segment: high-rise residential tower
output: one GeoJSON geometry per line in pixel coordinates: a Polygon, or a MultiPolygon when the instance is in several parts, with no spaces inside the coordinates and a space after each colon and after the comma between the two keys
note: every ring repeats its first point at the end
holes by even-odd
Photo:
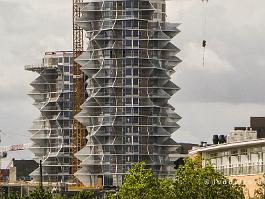
{"type": "MultiPolygon", "coordinates": [[[[71,163],[70,148],[72,121],[73,116],[71,108],[72,104],[71,94],[72,92],[72,62],[73,64],[72,56],[72,52],[59,51],[61,52],[46,52],[42,64],[26,66],[25,70],[36,72],[40,75],[31,83],[33,90],[28,94],[35,100],[34,104],[40,111],[40,117],[35,120],[32,127],[28,130],[32,133],[31,139],[33,143],[31,150],[35,155],[35,159],[38,163],[42,159],[43,171],[43,182],[53,182],[58,183],[63,182],[67,182],[70,176],[70,169],[71,163]]],[[[38,167],[31,175],[36,182],[40,181],[40,171],[38,167]]]]}
{"type": "Polygon", "coordinates": [[[170,77],[174,72],[174,67],[181,61],[175,55],[180,50],[169,41],[179,32],[176,24],[166,22],[166,5],[165,0],[105,0],[89,0],[79,4],[83,16],[77,21],[77,25],[85,30],[88,41],[88,48],[76,61],[81,65],[83,71],[87,77],[87,89],[88,97],[83,105],[82,110],[76,117],[88,129],[87,146],[75,155],[82,161],[80,170],[74,175],[84,184],[90,186],[117,186],[121,184],[125,173],[133,162],[144,161],[148,167],[152,169],[155,175],[160,176],[170,175],[169,153],[174,152],[177,147],[175,142],[170,138],[171,134],[179,128],[176,122],[180,119],[168,101],[180,88],[170,81],[170,77]]]}

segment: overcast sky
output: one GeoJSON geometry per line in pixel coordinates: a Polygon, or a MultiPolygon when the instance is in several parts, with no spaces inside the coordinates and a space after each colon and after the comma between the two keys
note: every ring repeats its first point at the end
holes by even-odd
{"type": "MultiPolygon", "coordinates": [[[[181,33],[173,39],[173,43],[183,51],[177,55],[184,61],[176,67],[176,72],[173,76],[173,81],[182,89],[170,101],[176,108],[176,112],[184,118],[178,123],[182,126],[173,136],[178,142],[193,142],[197,143],[202,140],[210,141],[213,134],[220,133],[226,134],[235,126],[249,126],[249,116],[265,116],[264,78],[265,74],[265,38],[264,34],[265,28],[265,14],[264,10],[265,0],[209,0],[208,7],[203,9],[202,0],[172,0],[167,2],[168,16],[168,21],[181,23],[180,29],[181,33]],[[206,59],[206,66],[202,65],[202,49],[201,44],[203,39],[207,40],[206,59]],[[207,19],[206,30],[203,34],[203,19],[205,15],[207,19]]],[[[39,63],[45,51],[64,50],[70,50],[72,41],[71,0],[0,0],[0,85],[0,129],[4,132],[1,145],[30,142],[27,130],[31,125],[33,120],[39,115],[38,110],[32,106],[33,100],[26,95],[32,88],[28,85],[37,76],[30,72],[24,71],[24,65],[28,64],[39,63]]],[[[29,158],[32,154],[23,152],[24,153],[16,153],[15,157],[29,158]]],[[[9,157],[13,157],[14,153],[10,153],[9,157]]]]}

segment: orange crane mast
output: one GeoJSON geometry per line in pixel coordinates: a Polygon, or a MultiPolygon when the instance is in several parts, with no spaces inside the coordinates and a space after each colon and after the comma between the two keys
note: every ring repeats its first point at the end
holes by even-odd
{"type": "MultiPolygon", "coordinates": [[[[77,62],[73,61],[73,116],[74,116],[80,112],[81,110],[80,106],[84,103],[85,99],[85,82],[84,75],[80,68],[81,67],[77,62]]],[[[86,130],[84,126],[79,122],[75,119],[73,119],[72,132],[72,142],[71,153],[72,165],[71,172],[72,176],[78,169],[78,166],[80,162],[75,156],[76,153],[85,146],[86,142],[86,130]]],[[[76,20],[80,18],[81,17],[81,13],[80,9],[77,4],[83,2],[83,0],[73,0],[73,59],[74,60],[83,53],[83,29],[79,27],[75,24],[76,20]]],[[[74,181],[77,182],[76,178],[74,181]]]]}

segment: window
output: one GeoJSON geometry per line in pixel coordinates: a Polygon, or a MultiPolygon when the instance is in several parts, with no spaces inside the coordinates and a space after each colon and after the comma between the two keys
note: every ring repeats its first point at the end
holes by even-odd
{"type": "Polygon", "coordinates": [[[125,53],[125,55],[130,57],[131,55],[132,57],[132,52],[134,51],[131,50],[126,50],[125,53]]]}
{"type": "Polygon", "coordinates": [[[139,118],[137,117],[133,117],[133,122],[134,124],[138,124],[139,122],[139,118]]]}
{"type": "Polygon", "coordinates": [[[131,1],[125,1],[124,6],[126,8],[131,8],[131,1]]]}
{"type": "Polygon", "coordinates": [[[134,146],[133,149],[135,153],[138,153],[139,151],[139,147],[138,146],[134,146]]]}
{"type": "Polygon", "coordinates": [[[126,30],[125,33],[126,38],[127,37],[131,37],[132,33],[132,31],[130,30],[126,30]]]}
{"type": "Polygon", "coordinates": [[[139,94],[139,90],[137,89],[133,89],[133,95],[138,95],[139,94]]]}
{"type": "Polygon", "coordinates": [[[134,47],[138,47],[138,40],[133,40],[133,45],[134,47]]]}
{"type": "Polygon", "coordinates": [[[139,99],[137,98],[133,98],[133,104],[139,104],[139,99]]]}
{"type": "Polygon", "coordinates": [[[126,69],[125,74],[127,76],[131,76],[132,75],[132,71],[131,68],[127,68],[129,69],[126,69]]]}
{"type": "Polygon", "coordinates": [[[133,64],[134,66],[138,66],[139,60],[137,59],[133,59],[133,64]]]}
{"type": "Polygon", "coordinates": [[[130,46],[128,47],[132,46],[132,40],[126,40],[126,46],[130,46]]]}
{"type": "Polygon", "coordinates": [[[133,133],[136,134],[140,133],[139,132],[139,128],[138,127],[134,127],[133,129],[133,133]]]}
{"type": "Polygon", "coordinates": [[[126,98],[126,104],[132,104],[132,98],[126,98]]]}
{"type": "Polygon", "coordinates": [[[68,57],[64,57],[64,63],[70,63],[70,58],[68,57]]]}
{"type": "Polygon", "coordinates": [[[67,75],[64,76],[64,81],[69,81],[70,79],[71,78],[67,75]]]}
{"type": "Polygon", "coordinates": [[[64,144],[68,145],[69,143],[69,139],[64,139],[64,144]]]}
{"type": "Polygon", "coordinates": [[[131,65],[132,63],[132,59],[126,59],[126,63],[124,64],[128,65],[131,65]]]}
{"type": "Polygon", "coordinates": [[[133,81],[133,85],[139,85],[139,79],[135,79],[134,77],[133,81]]]}
{"type": "Polygon", "coordinates": [[[71,114],[67,111],[65,112],[64,113],[64,117],[69,117],[70,115],[71,114]]]}
{"type": "Polygon", "coordinates": [[[69,72],[70,70],[69,71],[69,66],[64,66],[64,72],[69,72]]]}
{"type": "Polygon", "coordinates": [[[108,162],[110,161],[110,156],[105,156],[104,159],[107,163],[108,162]]]}
{"type": "Polygon", "coordinates": [[[126,11],[125,14],[127,16],[132,16],[132,13],[134,13],[130,11],[126,11]]]}
{"type": "Polygon", "coordinates": [[[125,21],[124,25],[125,23],[125,27],[131,27],[132,25],[132,21],[125,21]]]}
{"type": "Polygon", "coordinates": [[[126,119],[126,123],[130,124],[131,122],[132,124],[132,118],[128,117],[126,119]]]}
{"type": "Polygon", "coordinates": [[[126,85],[132,85],[132,79],[126,79],[125,84],[126,85]]]}
{"type": "Polygon", "coordinates": [[[65,84],[64,86],[64,90],[69,90],[70,88],[69,84],[65,84]]]}
{"type": "Polygon", "coordinates": [[[112,6],[112,2],[105,2],[104,5],[105,9],[110,9],[112,6]]]}
{"type": "Polygon", "coordinates": [[[138,76],[139,74],[139,70],[137,69],[133,69],[133,76],[138,76]]]}
{"type": "Polygon", "coordinates": [[[126,108],[126,114],[130,114],[131,112],[131,108],[126,108]]]}
{"type": "MultiPolygon", "coordinates": [[[[134,55],[132,56],[137,57],[139,56],[139,51],[137,50],[133,50],[134,55]]],[[[135,46],[134,45],[134,47],[135,47],[135,46]]]]}
{"type": "Polygon", "coordinates": [[[137,30],[133,30],[133,37],[138,37],[138,31],[137,30]]]}
{"type": "Polygon", "coordinates": [[[58,62],[59,64],[63,63],[63,58],[61,57],[58,58],[58,62]]]}
{"type": "Polygon", "coordinates": [[[133,15],[134,17],[138,17],[139,13],[138,11],[133,11],[133,15]]]}
{"type": "MultiPolygon", "coordinates": [[[[129,133],[129,135],[132,131],[132,127],[126,127],[126,133],[129,133]]],[[[128,138],[127,136],[126,139],[128,138]]],[[[126,141],[129,142],[131,141],[126,141]]],[[[130,138],[130,137],[129,136],[129,138],[130,138]]]]}
{"type": "Polygon", "coordinates": [[[64,136],[69,136],[70,134],[70,130],[68,129],[64,129],[64,136]]]}
{"type": "Polygon", "coordinates": [[[138,21],[133,21],[133,28],[138,28],[138,21]]]}
{"type": "Polygon", "coordinates": [[[139,137],[137,136],[133,136],[133,141],[134,143],[138,143],[139,141],[139,137]]]}
{"type": "Polygon", "coordinates": [[[136,1],[133,1],[133,8],[138,8],[139,6],[138,2],[139,3],[140,2],[136,1]]]}
{"type": "Polygon", "coordinates": [[[70,99],[70,93],[66,93],[65,95],[64,93],[64,98],[66,99],[70,99]]]}
{"type": "Polygon", "coordinates": [[[133,157],[133,161],[136,162],[140,161],[139,160],[138,156],[134,155],[133,157]]]}
{"type": "Polygon", "coordinates": [[[126,88],[125,91],[124,95],[131,95],[132,93],[132,89],[128,88],[126,88]]]}

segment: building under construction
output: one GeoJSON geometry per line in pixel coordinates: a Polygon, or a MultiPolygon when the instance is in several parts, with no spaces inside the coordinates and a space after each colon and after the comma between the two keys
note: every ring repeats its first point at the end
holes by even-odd
{"type": "Polygon", "coordinates": [[[180,31],[175,27],[179,24],[166,23],[166,5],[165,0],[117,1],[90,0],[78,4],[82,16],[75,22],[78,26],[85,30],[88,42],[88,47],[85,52],[75,60],[80,65],[82,70],[87,76],[87,89],[88,97],[82,106],[82,110],[76,117],[86,128],[88,133],[86,146],[76,154],[81,163],[81,168],[74,174],[84,185],[95,187],[100,185],[107,186],[119,186],[122,182],[125,173],[130,167],[133,162],[144,161],[148,167],[152,169],[155,175],[160,176],[170,175],[169,153],[174,153],[177,147],[174,141],[169,136],[178,129],[177,121],[181,118],[174,112],[174,108],[167,103],[171,96],[180,89],[170,81],[170,77],[174,72],[174,67],[181,61],[175,55],[180,50],[169,41],[180,31]]]}
{"type": "MultiPolygon", "coordinates": [[[[39,163],[42,159],[43,175],[43,182],[67,182],[70,176],[71,160],[71,149],[70,145],[71,139],[72,117],[73,119],[72,109],[73,69],[73,52],[46,52],[42,64],[26,66],[25,70],[36,72],[40,75],[30,84],[34,88],[29,94],[34,100],[34,104],[40,111],[40,117],[35,120],[32,126],[29,130],[32,134],[31,138],[33,145],[29,148],[35,154],[35,160],[39,163]]],[[[40,172],[39,168],[30,174],[35,181],[39,181],[40,172]]]]}
{"type": "MultiPolygon", "coordinates": [[[[177,122],[180,118],[168,101],[180,88],[170,81],[170,77],[174,72],[174,68],[181,60],[174,55],[180,50],[169,41],[179,32],[176,24],[166,22],[166,5],[165,0],[157,0],[111,1],[95,0],[83,1],[75,0],[74,5],[74,27],[73,52],[58,52],[46,53],[42,64],[38,66],[27,66],[26,70],[37,72],[40,76],[31,83],[33,90],[30,94],[35,101],[34,105],[40,110],[41,116],[35,121],[31,129],[33,145],[31,149],[35,155],[37,161],[43,160],[43,180],[47,182],[68,182],[70,176],[74,176],[87,187],[117,186],[121,184],[126,172],[134,162],[144,161],[148,167],[152,169],[156,176],[167,176],[172,174],[169,153],[175,153],[177,145],[169,136],[179,128],[177,122]],[[83,30],[87,34],[88,48],[83,53],[83,30]],[[76,58],[74,63],[71,57],[76,58]]],[[[39,182],[39,168],[30,175],[39,182]]]]}

